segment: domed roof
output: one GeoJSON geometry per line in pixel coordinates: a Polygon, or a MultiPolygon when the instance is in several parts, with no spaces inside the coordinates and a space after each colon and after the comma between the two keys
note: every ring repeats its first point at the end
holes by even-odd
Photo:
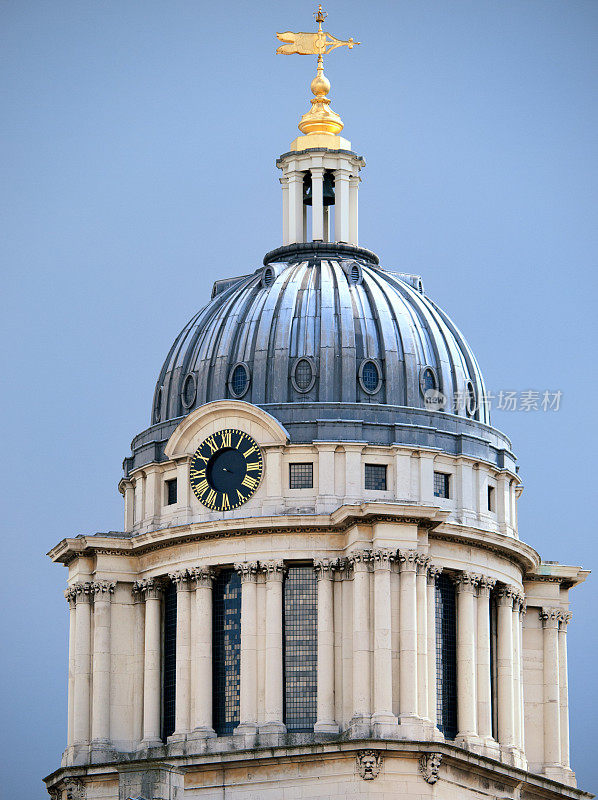
{"type": "Polygon", "coordinates": [[[371,404],[406,408],[439,410],[426,401],[436,390],[446,397],[445,412],[489,425],[483,378],[473,353],[458,329],[442,310],[424,294],[421,279],[380,268],[374,255],[356,248],[339,249],[326,254],[311,248],[283,263],[265,259],[266,266],[248,276],[216,282],[211,301],[192,318],[177,337],[160,372],[153,403],[152,426],[182,417],[205,402],[234,397],[265,408],[280,419],[275,409],[285,405],[285,421],[290,413],[288,403],[305,409],[306,402],[328,410],[317,415],[329,417],[337,404],[371,404]]]}

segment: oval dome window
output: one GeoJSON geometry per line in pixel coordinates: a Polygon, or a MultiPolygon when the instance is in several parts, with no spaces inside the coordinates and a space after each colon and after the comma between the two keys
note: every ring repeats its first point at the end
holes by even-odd
{"type": "Polygon", "coordinates": [[[305,357],[303,357],[298,359],[295,363],[292,374],[292,382],[296,390],[303,393],[307,392],[313,387],[315,380],[315,371],[311,360],[305,357]]]}
{"type": "Polygon", "coordinates": [[[233,396],[239,398],[243,396],[246,393],[249,386],[249,371],[247,367],[244,363],[237,363],[231,371],[229,381],[229,388],[233,396]]]}
{"type": "Polygon", "coordinates": [[[374,394],[380,389],[381,380],[380,371],[377,364],[372,360],[365,360],[362,364],[360,370],[360,383],[365,391],[370,394],[374,394]]]}
{"type": "Polygon", "coordinates": [[[188,409],[194,404],[196,397],[196,393],[197,387],[195,375],[192,373],[188,373],[183,383],[182,394],[182,403],[184,407],[188,409]]]}
{"type": "Polygon", "coordinates": [[[474,387],[473,382],[469,380],[466,384],[465,399],[466,413],[467,411],[468,416],[473,417],[477,409],[477,401],[474,387]]]}

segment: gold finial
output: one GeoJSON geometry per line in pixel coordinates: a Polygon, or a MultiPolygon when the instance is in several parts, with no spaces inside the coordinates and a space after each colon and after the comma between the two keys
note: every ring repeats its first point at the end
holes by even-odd
{"type": "Polygon", "coordinates": [[[311,84],[311,90],[315,97],[311,100],[312,108],[301,119],[298,127],[305,135],[316,134],[332,135],[337,136],[344,127],[340,116],[330,108],[331,101],[327,96],[330,90],[330,83],[324,74],[323,63],[323,56],[327,55],[340,46],[346,46],[350,49],[361,42],[356,42],[351,38],[345,41],[337,39],[329,33],[322,30],[322,24],[328,15],[319,4],[318,11],[313,14],[318,25],[318,31],[314,33],[299,32],[295,33],[289,31],[277,34],[278,40],[285,43],[277,49],[276,54],[290,54],[317,55],[317,73],[311,84]]]}

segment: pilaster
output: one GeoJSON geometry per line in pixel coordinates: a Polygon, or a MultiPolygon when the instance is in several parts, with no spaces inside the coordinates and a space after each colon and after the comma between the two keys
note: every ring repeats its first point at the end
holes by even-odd
{"type": "Polygon", "coordinates": [[[314,732],[338,733],[339,727],[335,719],[334,669],[335,665],[334,652],[334,612],[333,581],[336,562],[325,559],[314,561],[314,566],[317,582],[317,718],[314,728],[314,732]]]}
{"type": "Polygon", "coordinates": [[[195,672],[195,686],[193,687],[195,716],[193,722],[193,729],[189,737],[202,739],[215,737],[212,719],[212,591],[214,575],[212,568],[206,565],[202,565],[189,570],[191,585],[195,590],[195,646],[194,650],[195,672]]]}
{"type": "Polygon", "coordinates": [[[239,724],[235,729],[235,735],[256,735],[258,726],[257,715],[257,584],[258,562],[244,562],[235,564],[235,568],[240,575],[241,583],[241,636],[240,659],[240,701],[239,724]]]}
{"type": "Polygon", "coordinates": [[[282,659],[283,649],[282,626],[284,564],[282,560],[273,560],[261,565],[266,577],[266,645],[265,668],[265,723],[259,727],[260,734],[277,734],[287,732],[283,720],[283,663],[282,659]]]}
{"type": "Polygon", "coordinates": [[[374,573],[374,640],[373,644],[374,680],[373,714],[371,719],[374,735],[382,737],[398,737],[398,720],[392,711],[392,649],[391,632],[392,628],[391,615],[391,565],[396,561],[396,552],[386,549],[375,549],[372,554],[372,561],[374,573]]]}

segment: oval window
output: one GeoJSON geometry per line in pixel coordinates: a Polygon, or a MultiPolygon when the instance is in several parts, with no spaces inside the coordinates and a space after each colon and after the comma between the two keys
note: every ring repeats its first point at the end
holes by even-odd
{"type": "Polygon", "coordinates": [[[263,286],[266,288],[270,286],[274,283],[275,277],[276,277],[274,269],[271,267],[266,267],[263,272],[262,279],[263,286]]]}
{"type": "Polygon", "coordinates": [[[360,370],[360,380],[362,387],[367,393],[372,394],[376,393],[379,390],[381,382],[380,371],[377,364],[372,360],[367,360],[362,363],[360,370]]]}
{"type": "Polygon", "coordinates": [[[229,381],[229,388],[233,396],[239,398],[243,396],[246,393],[249,386],[249,371],[247,367],[244,363],[237,363],[231,371],[229,381]]]}
{"type": "Polygon", "coordinates": [[[197,387],[195,375],[192,373],[188,373],[183,383],[182,394],[182,403],[185,408],[189,408],[194,404],[196,397],[196,391],[197,387]]]}
{"type": "Polygon", "coordinates": [[[315,371],[311,359],[304,357],[300,357],[295,363],[292,373],[292,382],[296,390],[302,393],[306,393],[313,387],[315,380],[315,371]]]}
{"type": "Polygon", "coordinates": [[[426,393],[430,391],[434,391],[439,388],[437,375],[435,370],[431,366],[427,365],[420,370],[420,389],[423,396],[426,397],[426,393]]]}
{"type": "Polygon", "coordinates": [[[358,266],[357,265],[353,265],[351,269],[351,271],[350,275],[352,283],[357,284],[359,280],[360,276],[360,271],[358,266]]]}
{"type": "Polygon", "coordinates": [[[163,387],[160,387],[156,395],[154,410],[154,422],[159,423],[161,419],[161,411],[162,401],[163,387]]]}
{"type": "Polygon", "coordinates": [[[465,398],[466,411],[469,417],[473,417],[477,409],[477,402],[474,385],[472,381],[467,381],[466,385],[465,398]]]}

